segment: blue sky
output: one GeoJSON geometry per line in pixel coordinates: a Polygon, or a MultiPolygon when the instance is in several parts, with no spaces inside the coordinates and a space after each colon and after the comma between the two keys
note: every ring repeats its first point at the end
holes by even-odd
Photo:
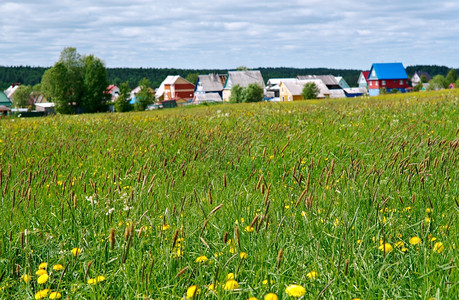
{"type": "Polygon", "coordinates": [[[388,0],[384,1],[314,0],[279,1],[239,0],[188,1],[106,0],[13,1],[5,0],[0,3],[0,65],[7,66],[16,65],[51,66],[56,62],[62,49],[69,46],[76,47],[80,54],[93,54],[105,61],[107,67],[234,68],[241,65],[252,67],[321,67],[355,69],[369,69],[373,62],[401,62],[405,65],[433,64],[459,68],[459,0],[425,1],[388,0]]]}

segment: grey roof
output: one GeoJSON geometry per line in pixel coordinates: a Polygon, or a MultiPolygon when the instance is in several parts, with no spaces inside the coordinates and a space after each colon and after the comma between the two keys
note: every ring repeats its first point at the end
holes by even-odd
{"type": "Polygon", "coordinates": [[[208,92],[218,91],[222,91],[223,90],[223,86],[219,75],[215,74],[211,74],[207,75],[199,75],[198,77],[198,81],[199,83],[202,87],[203,91],[208,92]]]}
{"type": "Polygon", "coordinates": [[[321,79],[315,78],[311,78],[313,79],[297,80],[289,80],[283,81],[281,82],[285,85],[292,95],[301,95],[304,87],[306,83],[311,82],[315,83],[317,87],[318,87],[320,92],[319,93],[318,98],[324,98],[330,96],[330,91],[321,79]]]}
{"type": "Polygon", "coordinates": [[[198,93],[200,94],[195,94],[195,96],[193,102],[197,103],[210,102],[222,102],[222,99],[219,93],[198,93]]]}
{"type": "Polygon", "coordinates": [[[266,88],[260,71],[231,71],[229,72],[228,73],[228,77],[227,81],[225,85],[225,88],[231,88],[232,86],[239,85],[242,87],[248,87],[249,84],[255,83],[259,84],[262,88],[266,88]]]}
{"type": "Polygon", "coordinates": [[[339,85],[339,83],[333,75],[308,75],[304,76],[300,75],[296,77],[300,80],[315,79],[321,79],[323,83],[327,86],[339,85]]]}
{"type": "Polygon", "coordinates": [[[426,78],[428,82],[429,81],[432,79],[430,75],[426,72],[420,71],[416,71],[415,74],[419,74],[418,75],[420,78],[423,74],[426,78]]]}

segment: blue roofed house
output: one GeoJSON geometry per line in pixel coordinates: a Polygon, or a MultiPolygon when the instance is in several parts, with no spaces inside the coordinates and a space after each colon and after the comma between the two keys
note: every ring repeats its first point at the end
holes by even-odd
{"type": "Polygon", "coordinates": [[[374,63],[371,68],[368,77],[368,87],[370,96],[377,96],[381,94],[381,90],[387,90],[385,91],[390,92],[395,89],[403,93],[408,91],[412,89],[409,84],[409,80],[404,67],[402,63],[374,63]]]}

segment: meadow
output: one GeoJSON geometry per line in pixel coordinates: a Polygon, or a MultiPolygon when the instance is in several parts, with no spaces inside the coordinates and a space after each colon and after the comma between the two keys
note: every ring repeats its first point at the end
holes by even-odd
{"type": "Polygon", "coordinates": [[[206,106],[137,113],[54,116],[42,118],[0,120],[0,299],[392,299],[457,299],[459,292],[458,254],[459,240],[458,210],[459,90],[389,95],[375,98],[206,106]]]}

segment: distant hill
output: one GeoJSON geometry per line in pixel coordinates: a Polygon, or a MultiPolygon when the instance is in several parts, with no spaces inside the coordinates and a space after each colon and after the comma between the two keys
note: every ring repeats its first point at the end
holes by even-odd
{"type": "MultiPolygon", "coordinates": [[[[157,68],[107,68],[108,76],[110,83],[119,85],[122,82],[129,81],[131,88],[135,87],[142,78],[148,78],[154,87],[157,88],[167,75],[180,75],[184,77],[191,73],[207,74],[212,73],[227,73],[229,69],[179,69],[157,68]]],[[[300,68],[278,67],[271,67],[267,68],[258,68],[266,82],[270,78],[290,78],[299,75],[320,75],[331,74],[337,76],[341,76],[347,81],[350,86],[356,86],[359,75],[361,70],[321,68],[300,68]]],[[[19,83],[29,85],[34,85],[41,82],[41,77],[47,68],[43,67],[17,66],[8,67],[0,66],[0,90],[3,90],[13,83],[19,83]]],[[[421,71],[428,72],[432,77],[439,74],[446,76],[450,68],[445,66],[427,65],[406,66],[407,73],[410,77],[417,71],[421,71]]],[[[459,74],[459,68],[455,71],[459,74]]]]}

